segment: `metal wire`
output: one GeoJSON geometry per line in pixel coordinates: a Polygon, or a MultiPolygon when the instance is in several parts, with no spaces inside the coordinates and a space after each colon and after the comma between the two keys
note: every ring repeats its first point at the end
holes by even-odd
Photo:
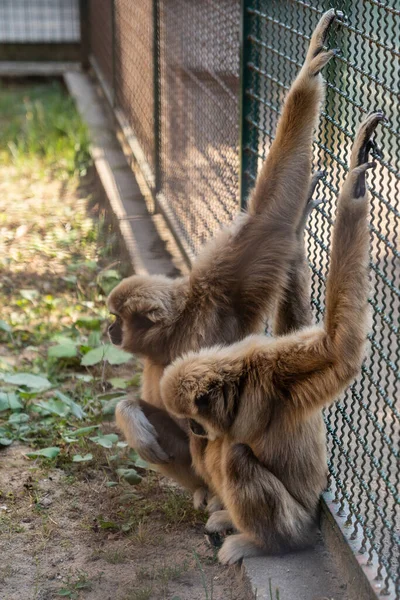
{"type": "Polygon", "coordinates": [[[78,42],[80,38],[79,9],[79,0],[1,0],[0,5],[0,43],[45,43],[78,42]]]}
{"type": "Polygon", "coordinates": [[[400,422],[400,362],[399,339],[400,280],[399,243],[400,218],[399,161],[399,63],[400,11],[396,0],[384,4],[375,0],[315,2],[296,0],[250,0],[245,3],[247,29],[246,34],[246,69],[250,73],[245,93],[244,154],[243,166],[245,182],[244,193],[252,183],[273,139],[282,100],[300,65],[308,40],[321,13],[332,5],[346,13],[347,21],[330,34],[329,46],[340,48],[341,56],[330,63],[324,73],[328,82],[326,102],[315,144],[315,169],[325,169],[328,173],[322,194],[330,200],[311,217],[307,235],[308,252],[312,271],[312,301],[316,319],[321,321],[335,202],[347,169],[347,160],[355,129],[363,114],[378,107],[383,109],[389,120],[378,135],[384,154],[371,180],[371,290],[372,328],[369,338],[369,352],[359,379],[336,405],[325,412],[330,453],[329,461],[330,486],[335,498],[338,514],[346,517],[350,535],[363,534],[360,550],[371,562],[375,551],[378,557],[377,577],[382,579],[381,593],[400,592],[399,564],[400,524],[399,456],[400,422]]]}
{"type": "Polygon", "coordinates": [[[91,54],[95,59],[97,65],[106,84],[111,90],[113,86],[114,71],[113,64],[114,47],[113,42],[113,0],[89,0],[89,19],[90,25],[89,29],[90,35],[90,50],[91,54]]]}

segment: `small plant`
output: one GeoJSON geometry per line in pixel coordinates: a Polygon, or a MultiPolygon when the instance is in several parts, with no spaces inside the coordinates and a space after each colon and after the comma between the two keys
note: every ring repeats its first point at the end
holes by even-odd
{"type": "Polygon", "coordinates": [[[67,581],[63,588],[60,589],[57,594],[59,596],[66,597],[72,600],[76,600],[79,596],[79,592],[82,590],[90,590],[92,587],[92,582],[88,578],[88,574],[82,571],[76,577],[68,576],[67,581]]]}

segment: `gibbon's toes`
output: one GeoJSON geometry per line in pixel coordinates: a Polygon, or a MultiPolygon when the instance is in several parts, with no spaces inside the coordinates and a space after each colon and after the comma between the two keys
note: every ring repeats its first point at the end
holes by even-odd
{"type": "Polygon", "coordinates": [[[311,76],[316,76],[332,57],[339,54],[339,50],[335,49],[336,50],[323,51],[323,47],[325,43],[328,33],[330,27],[335,20],[344,20],[344,14],[331,8],[321,18],[312,36],[309,49],[306,60],[309,64],[309,71],[311,76]]]}
{"type": "Polygon", "coordinates": [[[381,152],[376,143],[372,138],[378,124],[383,121],[387,121],[382,111],[377,111],[369,114],[361,124],[356,136],[353,148],[352,154],[354,158],[351,167],[353,168],[367,163],[370,150],[378,151],[378,156],[381,152]]]}
{"type": "Polygon", "coordinates": [[[223,509],[223,506],[220,500],[217,495],[212,495],[207,501],[207,512],[210,514],[214,513],[223,509]]]}
{"type": "Polygon", "coordinates": [[[193,495],[193,505],[195,510],[202,510],[206,508],[207,504],[207,498],[209,493],[207,488],[203,487],[201,487],[196,489],[193,495]]]}
{"type": "Polygon", "coordinates": [[[212,514],[207,521],[205,527],[207,533],[225,532],[233,529],[233,525],[231,519],[227,510],[220,510],[212,514]]]}
{"type": "Polygon", "coordinates": [[[223,564],[230,565],[238,562],[247,557],[263,555],[265,553],[260,547],[255,545],[245,534],[236,534],[226,538],[218,554],[219,561],[223,564]]]}
{"type": "Polygon", "coordinates": [[[377,111],[369,114],[361,124],[356,136],[353,147],[350,165],[352,172],[352,178],[354,182],[354,197],[359,198],[364,196],[366,191],[365,171],[375,167],[376,163],[368,161],[370,150],[375,151],[375,156],[382,157],[382,153],[375,141],[372,137],[379,123],[386,120],[382,111],[377,111]]]}

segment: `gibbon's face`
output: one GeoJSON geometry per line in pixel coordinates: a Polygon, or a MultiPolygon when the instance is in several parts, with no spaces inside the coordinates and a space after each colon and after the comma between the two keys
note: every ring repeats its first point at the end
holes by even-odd
{"type": "Polygon", "coordinates": [[[168,345],[166,337],[166,332],[176,316],[177,308],[174,302],[176,282],[162,276],[133,276],[123,280],[110,294],[107,302],[109,310],[114,319],[107,330],[112,343],[131,353],[136,353],[159,362],[170,361],[167,356],[168,345]]]}

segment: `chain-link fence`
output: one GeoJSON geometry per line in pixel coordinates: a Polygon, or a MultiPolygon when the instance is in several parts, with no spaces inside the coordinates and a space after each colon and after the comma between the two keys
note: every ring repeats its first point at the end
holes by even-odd
{"type": "Polygon", "coordinates": [[[0,60],[7,60],[12,61],[23,60],[27,61],[46,60],[52,61],[59,60],[80,60],[80,0],[0,0],[0,60]]]}
{"type": "Polygon", "coordinates": [[[360,550],[372,562],[375,550],[379,557],[378,577],[382,577],[382,594],[390,589],[390,582],[395,580],[399,594],[400,507],[399,502],[400,375],[399,322],[400,294],[400,259],[399,244],[400,218],[399,92],[400,64],[399,58],[400,18],[399,5],[368,0],[309,3],[300,0],[276,1],[253,0],[245,2],[245,65],[247,86],[244,90],[244,131],[242,186],[244,195],[252,182],[273,138],[282,100],[301,64],[309,39],[322,11],[333,5],[345,13],[346,21],[330,33],[329,46],[340,48],[341,54],[323,71],[327,81],[327,97],[315,143],[315,168],[328,171],[321,194],[329,201],[314,213],[307,230],[308,253],[312,271],[312,302],[317,320],[322,318],[326,275],[336,199],[347,170],[347,161],[355,129],[365,113],[380,107],[390,119],[377,136],[385,153],[373,175],[369,177],[371,194],[371,305],[373,317],[368,357],[362,368],[362,375],[341,400],[326,412],[330,455],[329,459],[330,485],[339,514],[346,514],[349,535],[363,534],[360,550]]]}
{"type": "MultiPolygon", "coordinates": [[[[347,20],[330,31],[329,47],[340,47],[341,54],[323,70],[327,81],[327,96],[315,142],[315,168],[328,171],[319,193],[329,201],[316,209],[307,228],[307,244],[312,276],[312,303],[317,321],[322,319],[326,278],[336,198],[347,170],[347,160],[357,124],[365,113],[377,108],[383,109],[390,122],[381,126],[378,135],[384,154],[370,179],[371,201],[371,295],[372,325],[369,340],[369,352],[358,380],[337,404],[325,412],[329,445],[330,492],[336,514],[346,517],[346,535],[358,544],[357,551],[365,556],[365,563],[376,566],[375,574],[380,593],[400,597],[399,556],[400,532],[399,450],[400,430],[400,243],[400,158],[399,147],[400,11],[399,0],[319,0],[140,0],[89,0],[91,62],[117,115],[123,115],[132,149],[140,151],[144,177],[152,191],[156,208],[163,213],[188,261],[222,224],[231,221],[244,201],[272,141],[283,98],[300,67],[311,33],[322,12],[332,6],[346,13],[347,20]]],[[[20,40],[36,41],[36,35],[48,41],[76,35],[76,0],[4,0],[0,4],[0,42],[20,40]],[[30,19],[20,22],[23,9],[29,10],[30,19]]]]}

